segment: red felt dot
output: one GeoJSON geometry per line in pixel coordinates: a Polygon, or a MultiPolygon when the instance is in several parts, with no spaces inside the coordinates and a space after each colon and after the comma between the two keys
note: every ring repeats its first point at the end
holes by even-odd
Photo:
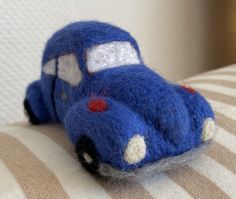
{"type": "Polygon", "coordinates": [[[190,93],[196,93],[196,91],[191,87],[187,85],[183,85],[185,84],[181,85],[181,87],[185,90],[190,93]]]}
{"type": "Polygon", "coordinates": [[[92,112],[102,112],[108,109],[108,105],[106,101],[103,99],[93,99],[89,101],[88,106],[89,110],[92,112]]]}

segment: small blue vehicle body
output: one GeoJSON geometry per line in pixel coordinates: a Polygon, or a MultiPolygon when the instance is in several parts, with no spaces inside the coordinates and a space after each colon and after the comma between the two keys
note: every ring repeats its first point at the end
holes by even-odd
{"type": "Polygon", "coordinates": [[[48,41],[43,54],[41,78],[30,84],[27,89],[24,104],[31,122],[35,124],[42,124],[52,122],[62,123],[70,139],[75,146],[79,159],[84,167],[92,172],[107,175],[105,171],[99,172],[104,164],[113,171],[128,173],[170,157],[177,157],[200,146],[212,138],[214,127],[214,114],[208,102],[197,92],[189,87],[170,83],[146,66],[143,62],[137,42],[128,32],[109,24],[93,21],[83,21],[70,24],[55,33],[48,41]]]}

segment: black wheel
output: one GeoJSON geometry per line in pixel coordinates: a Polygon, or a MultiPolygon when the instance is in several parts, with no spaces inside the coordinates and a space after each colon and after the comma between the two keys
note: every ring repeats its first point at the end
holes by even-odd
{"type": "Polygon", "coordinates": [[[93,141],[88,137],[83,135],[83,136],[80,137],[76,145],[76,152],[78,156],[78,158],[83,167],[90,172],[94,174],[99,174],[98,171],[100,160],[96,147],[93,141]]]}
{"type": "Polygon", "coordinates": [[[35,124],[35,125],[40,124],[40,123],[39,119],[35,116],[31,108],[29,101],[26,99],[25,98],[24,103],[23,101],[25,111],[29,119],[30,123],[35,124]]]}

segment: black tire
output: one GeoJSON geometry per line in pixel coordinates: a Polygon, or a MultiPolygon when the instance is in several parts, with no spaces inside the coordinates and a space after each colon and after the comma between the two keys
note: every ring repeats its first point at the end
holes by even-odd
{"type": "Polygon", "coordinates": [[[93,141],[88,137],[84,135],[82,135],[79,139],[76,145],[76,152],[79,160],[82,165],[85,169],[91,173],[99,175],[98,170],[100,162],[100,159],[95,145],[93,141]],[[86,154],[87,156],[88,154],[91,159],[91,161],[86,160],[85,155],[86,154]]]}
{"type": "Polygon", "coordinates": [[[24,108],[27,115],[28,115],[29,121],[31,124],[37,125],[41,124],[41,123],[37,117],[36,117],[31,108],[31,107],[29,102],[26,98],[23,103],[24,104],[24,108]]]}

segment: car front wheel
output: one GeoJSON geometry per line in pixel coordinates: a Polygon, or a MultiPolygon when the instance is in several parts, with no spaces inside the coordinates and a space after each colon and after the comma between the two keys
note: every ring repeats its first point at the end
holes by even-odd
{"type": "Polygon", "coordinates": [[[78,158],[83,167],[90,172],[95,174],[99,174],[98,171],[100,160],[96,147],[94,143],[88,136],[82,135],[79,139],[76,145],[76,152],[78,156],[78,158]]]}

